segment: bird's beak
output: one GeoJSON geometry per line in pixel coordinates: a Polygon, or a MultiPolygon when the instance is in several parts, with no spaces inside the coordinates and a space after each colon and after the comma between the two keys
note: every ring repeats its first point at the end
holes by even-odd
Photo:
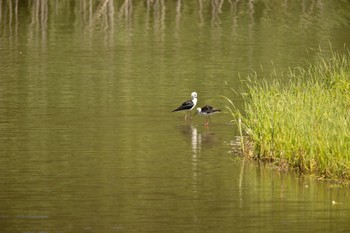
{"type": "Polygon", "coordinates": [[[195,116],[198,112],[199,111],[196,111],[193,116],[195,116]]]}

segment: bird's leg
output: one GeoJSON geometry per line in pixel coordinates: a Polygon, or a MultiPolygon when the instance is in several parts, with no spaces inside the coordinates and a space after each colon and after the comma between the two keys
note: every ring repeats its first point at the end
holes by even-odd
{"type": "Polygon", "coordinates": [[[208,119],[207,117],[206,120],[205,126],[208,127],[209,126],[208,119]]]}

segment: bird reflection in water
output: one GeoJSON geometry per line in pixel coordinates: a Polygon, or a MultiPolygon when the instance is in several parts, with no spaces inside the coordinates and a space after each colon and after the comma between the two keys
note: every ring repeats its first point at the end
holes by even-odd
{"type": "Polygon", "coordinates": [[[217,137],[216,137],[211,128],[205,128],[203,132],[202,132],[196,128],[196,127],[191,124],[187,124],[185,125],[181,125],[179,128],[180,132],[187,138],[190,140],[192,149],[194,155],[197,156],[198,152],[201,151],[202,147],[207,147],[205,148],[211,147],[215,145],[217,137]]]}
{"type": "Polygon", "coordinates": [[[198,185],[198,176],[200,173],[200,168],[197,166],[200,162],[200,157],[202,149],[203,146],[205,148],[214,146],[217,138],[210,128],[206,128],[205,131],[202,132],[195,127],[191,124],[187,124],[185,125],[181,125],[179,128],[180,132],[186,137],[191,144],[192,152],[191,162],[192,164],[192,190],[195,195],[197,195],[198,185]]]}
{"type": "Polygon", "coordinates": [[[192,163],[192,190],[195,196],[195,200],[197,198],[198,182],[198,154],[201,149],[202,136],[198,132],[197,128],[191,125],[184,125],[180,127],[180,131],[188,138],[191,144],[192,152],[191,165],[192,163]]]}

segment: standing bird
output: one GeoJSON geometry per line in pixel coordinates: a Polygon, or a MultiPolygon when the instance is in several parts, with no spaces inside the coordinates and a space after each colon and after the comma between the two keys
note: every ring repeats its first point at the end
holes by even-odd
{"type": "Polygon", "coordinates": [[[205,106],[201,108],[197,108],[197,110],[195,114],[194,115],[198,113],[200,115],[206,116],[207,117],[206,121],[205,126],[209,126],[208,119],[211,125],[210,115],[220,112],[222,111],[218,109],[215,109],[211,106],[207,105],[205,106]]]}
{"type": "MultiPolygon", "coordinates": [[[[192,92],[191,94],[192,100],[188,100],[182,103],[183,104],[176,109],[172,111],[174,112],[181,111],[187,111],[186,116],[185,114],[185,119],[187,119],[188,112],[192,110],[196,105],[197,101],[197,94],[196,92],[192,92]]],[[[191,114],[190,112],[190,116],[191,118],[191,114]]]]}

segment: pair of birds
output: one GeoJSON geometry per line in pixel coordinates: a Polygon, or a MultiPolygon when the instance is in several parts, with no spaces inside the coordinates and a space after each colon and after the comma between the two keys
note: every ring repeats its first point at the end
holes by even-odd
{"type": "MultiPolygon", "coordinates": [[[[191,112],[190,111],[196,106],[197,102],[197,94],[196,92],[192,92],[191,94],[192,100],[188,100],[182,103],[177,109],[173,110],[173,112],[182,111],[187,111],[186,116],[185,114],[185,119],[187,119],[188,112],[190,112],[190,116],[191,116],[191,112]]],[[[205,125],[207,126],[209,125],[208,120],[210,121],[210,115],[220,112],[222,110],[216,109],[215,110],[212,106],[206,105],[205,106],[201,108],[197,108],[195,115],[198,113],[199,115],[206,116],[206,121],[205,125]]]]}

